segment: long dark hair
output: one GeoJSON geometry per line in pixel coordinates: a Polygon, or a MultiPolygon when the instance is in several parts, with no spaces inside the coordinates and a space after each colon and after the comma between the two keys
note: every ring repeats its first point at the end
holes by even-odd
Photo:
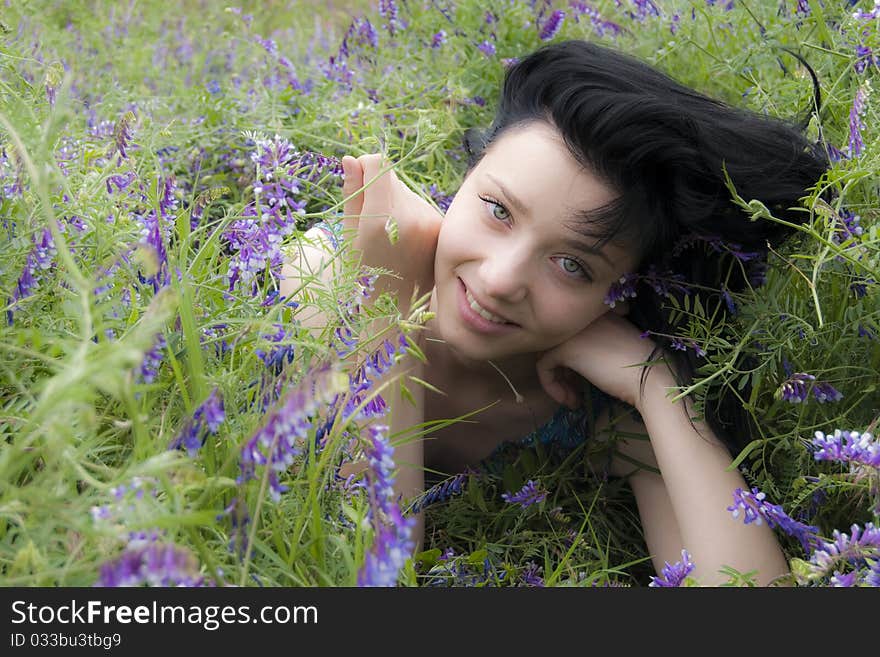
{"type": "MultiPolygon", "coordinates": [[[[586,41],[571,40],[547,45],[512,65],[507,71],[494,121],[486,132],[468,131],[465,141],[471,170],[480,160],[486,148],[508,130],[538,121],[555,126],[575,160],[620,193],[610,204],[584,213],[571,227],[601,244],[611,240],[637,250],[641,265],[636,277],[623,283],[637,294],[630,301],[629,319],[642,330],[651,332],[682,384],[691,381],[704,358],[698,347],[672,343],[684,320],[671,320],[666,296],[699,292],[703,300],[715,297],[721,318],[734,311],[730,295],[759,283],[769,248],[778,245],[791,231],[774,221],[752,221],[732,202],[724,171],[742,199],[760,199],[778,218],[801,224],[809,213],[794,208],[829,167],[822,145],[809,143],[797,125],[732,107],[689,89],[638,59],[586,41]]],[[[751,417],[732,394],[722,394],[704,408],[707,423],[733,452],[753,435],[751,417]]]]}

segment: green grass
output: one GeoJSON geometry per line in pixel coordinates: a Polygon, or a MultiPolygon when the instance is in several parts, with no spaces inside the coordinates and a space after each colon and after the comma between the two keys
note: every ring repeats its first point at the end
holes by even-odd
{"type": "MultiPolygon", "coordinates": [[[[354,280],[339,280],[332,290],[315,286],[302,308],[262,303],[276,282],[268,275],[229,291],[230,247],[223,236],[254,199],[253,136],[281,136],[299,149],[335,158],[385,150],[413,187],[452,195],[464,172],[463,132],[490,123],[506,58],[522,55],[541,45],[530,2],[425,2],[409,1],[399,15],[409,24],[392,37],[370,3],[341,4],[281,2],[241,3],[251,22],[213,2],[188,3],[171,17],[164,3],[22,2],[4,11],[0,55],[0,197],[0,300],[11,319],[0,324],[0,572],[7,586],[91,586],[103,565],[130,546],[131,532],[151,532],[191,554],[202,578],[219,584],[305,586],[354,585],[373,540],[364,491],[340,486],[332,474],[358,432],[338,423],[318,450],[314,432],[328,409],[320,408],[295,463],[279,476],[289,490],[273,502],[265,468],[251,481],[237,482],[242,448],[268,418],[259,401],[277,384],[289,391],[330,355],[331,325],[321,340],[296,327],[296,315],[315,307],[349,324],[356,338],[368,327],[370,317],[343,317],[338,309],[357,294],[354,280]],[[167,447],[214,388],[224,401],[226,419],[194,456],[167,447]],[[157,294],[143,279],[156,272],[156,253],[139,245],[145,216],[169,208],[166,240],[169,280],[157,294]],[[21,276],[46,228],[57,247],[34,289],[15,302],[21,276]],[[353,6],[375,26],[378,48],[351,36],[347,59],[338,52],[353,6]],[[166,342],[154,382],[145,382],[139,369],[160,333],[166,342]],[[256,353],[289,346],[294,354],[281,373],[268,368],[256,353]],[[351,87],[325,75],[330,56],[348,63],[351,87]],[[133,135],[127,158],[117,158],[113,137],[127,126],[133,135]],[[164,202],[162,183],[174,176],[176,206],[164,202]],[[129,187],[108,193],[112,176],[127,176],[129,187]],[[476,45],[493,39],[498,53],[487,58],[476,45]],[[428,47],[441,28],[449,34],[442,48],[428,47]],[[281,343],[271,342],[279,324],[289,331],[281,343]],[[275,40],[277,51],[269,52],[255,38],[275,40]],[[235,500],[245,517],[223,512],[235,500]],[[204,217],[190,225],[196,206],[204,217]],[[498,22],[485,23],[487,7],[498,22]]],[[[878,70],[854,71],[856,45],[880,48],[877,21],[857,22],[846,2],[810,2],[811,16],[777,11],[776,3],[737,1],[732,12],[702,2],[657,2],[664,15],[636,20],[609,0],[591,3],[604,19],[623,25],[621,36],[599,36],[584,15],[577,23],[570,8],[558,38],[590,38],[617,45],[703,92],[772,116],[807,116],[813,91],[809,74],[785,48],[802,54],[819,77],[824,103],[807,130],[844,150],[850,135],[850,111],[860,86],[867,95],[861,156],[837,162],[820,184],[838,192],[834,209],[812,196],[801,204],[811,220],[771,262],[766,284],[737,299],[740,312],[719,336],[703,306],[685,307],[690,337],[705,345],[710,360],[693,387],[698,401],[751,385],[747,404],[763,434],[739,456],[749,484],[760,487],[774,503],[818,526],[822,535],[877,520],[877,473],[853,474],[840,465],[815,462],[806,447],[815,430],[874,430],[880,415],[880,343],[863,332],[880,335],[876,108],[870,86],[878,70]],[[785,377],[784,362],[831,383],[845,395],[839,403],[790,405],[774,395],[785,377]],[[843,208],[861,215],[862,236],[841,246],[833,240],[843,208]],[[851,284],[865,281],[866,295],[854,295],[851,284]],[[753,367],[741,369],[742,356],[752,356],[753,367]],[[669,31],[678,6],[677,33],[669,31]]],[[[620,482],[603,482],[585,468],[590,445],[567,455],[534,449],[510,452],[499,471],[471,475],[462,494],[427,509],[427,548],[401,571],[402,584],[520,584],[531,561],[549,585],[646,584],[651,571],[631,494],[620,482]],[[551,492],[546,501],[525,511],[499,497],[536,477],[551,492]]],[[[306,205],[286,248],[314,221],[335,214],[341,202],[339,179],[324,173],[296,196],[306,205]]],[[[805,558],[798,541],[780,534],[788,558],[805,558]]],[[[395,300],[383,299],[373,312],[396,318],[395,300]]],[[[361,352],[354,351],[340,365],[350,372],[361,352]]],[[[759,221],[775,220],[742,199],[759,221]]],[[[397,328],[413,333],[419,324],[400,321],[397,328]]]]}

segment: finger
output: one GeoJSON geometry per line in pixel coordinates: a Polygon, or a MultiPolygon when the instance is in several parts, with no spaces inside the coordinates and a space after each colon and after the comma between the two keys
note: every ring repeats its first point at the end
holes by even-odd
{"type": "Polygon", "coordinates": [[[539,382],[547,394],[558,403],[565,403],[565,392],[563,387],[555,377],[556,363],[546,356],[537,361],[536,366],[539,382]]]}
{"type": "Polygon", "coordinates": [[[364,176],[361,163],[353,157],[347,155],[342,158],[343,173],[344,177],[342,191],[345,202],[343,208],[343,217],[342,222],[345,229],[350,231],[356,230],[359,216],[362,212],[364,200],[363,193],[356,193],[363,186],[364,176]]]}
{"type": "Polygon", "coordinates": [[[368,186],[364,193],[364,200],[360,218],[371,222],[370,229],[378,227],[383,228],[392,210],[393,171],[383,171],[389,163],[379,154],[370,154],[358,158],[363,168],[363,184],[368,186]]]}

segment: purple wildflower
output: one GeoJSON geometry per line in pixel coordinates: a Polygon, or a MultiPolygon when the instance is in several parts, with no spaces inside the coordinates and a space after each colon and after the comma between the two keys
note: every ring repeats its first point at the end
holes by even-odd
{"type": "Polygon", "coordinates": [[[405,27],[401,22],[399,18],[399,11],[396,0],[379,0],[378,8],[380,16],[386,19],[386,28],[390,35],[394,36],[397,31],[405,27]]]}
{"type": "Polygon", "coordinates": [[[136,178],[137,174],[133,171],[127,171],[129,172],[109,175],[106,181],[107,194],[112,194],[114,186],[118,192],[126,190],[136,178]]]}
{"type": "Polygon", "coordinates": [[[868,285],[876,284],[876,280],[859,276],[851,282],[849,286],[857,298],[864,298],[868,292],[868,285]]]}
{"type": "Polygon", "coordinates": [[[808,396],[807,383],[810,381],[814,381],[816,377],[807,373],[798,372],[791,375],[777,390],[775,394],[776,398],[796,404],[804,402],[808,396]]]}
{"type": "Polygon", "coordinates": [[[795,11],[797,15],[806,17],[810,15],[811,11],[809,4],[809,0],[797,0],[795,11]]]}
{"type": "Polygon", "coordinates": [[[576,23],[580,23],[580,16],[587,16],[593,28],[598,36],[601,37],[608,35],[612,37],[617,37],[623,32],[622,27],[616,23],[604,19],[597,10],[582,0],[570,0],[569,6],[572,10],[574,19],[576,23]]]}
{"type": "Polygon", "coordinates": [[[678,274],[669,269],[662,271],[658,271],[656,265],[650,264],[646,272],[639,276],[639,280],[643,281],[649,285],[659,295],[665,297],[671,297],[673,292],[677,292],[684,295],[689,295],[691,292],[689,288],[684,285],[685,279],[682,274],[678,274]]]}
{"type": "Polygon", "coordinates": [[[98,580],[94,586],[103,587],[160,586],[204,586],[204,579],[200,574],[197,560],[188,549],[168,543],[151,542],[145,545],[131,545],[119,556],[101,566],[98,580]]]}
{"type": "Polygon", "coordinates": [[[857,90],[849,116],[849,134],[848,155],[851,157],[858,157],[862,152],[864,144],[862,139],[861,130],[865,128],[862,118],[866,108],[866,102],[867,98],[866,87],[863,85],[857,90]]]}
{"type": "Polygon", "coordinates": [[[264,425],[254,433],[244,446],[241,454],[239,484],[256,477],[255,470],[257,466],[268,466],[268,479],[272,500],[279,501],[281,494],[288,489],[279,482],[278,473],[286,471],[300,453],[311,425],[311,420],[317,413],[318,409],[327,404],[334,395],[338,393],[339,373],[333,366],[325,365],[306,375],[297,387],[288,393],[281,402],[270,412],[264,425]]]}
{"type": "Polygon", "coordinates": [[[119,161],[128,158],[128,150],[131,145],[132,135],[132,124],[135,122],[136,118],[133,112],[127,111],[114,126],[113,134],[114,140],[114,147],[119,156],[119,161]]]}
{"type": "Polygon", "coordinates": [[[401,569],[414,548],[414,543],[410,537],[416,518],[404,518],[394,498],[392,473],[395,466],[392,457],[394,451],[385,435],[388,427],[384,425],[372,425],[366,428],[369,434],[369,443],[366,453],[370,467],[367,471],[368,489],[372,519],[377,532],[372,550],[367,554],[364,564],[358,575],[358,585],[364,587],[395,586],[401,569]]]}
{"type": "Polygon", "coordinates": [[[493,57],[496,53],[496,49],[494,44],[486,40],[478,45],[478,49],[485,55],[488,57],[493,57]]]}
{"type": "Polygon", "coordinates": [[[233,291],[238,283],[252,283],[251,293],[256,293],[256,276],[265,270],[278,279],[284,259],[280,249],[284,237],[294,232],[297,227],[297,217],[305,213],[306,202],[295,199],[300,193],[301,173],[310,179],[316,175],[318,166],[336,173],[338,162],[312,153],[298,153],[288,141],[276,135],[273,140],[258,140],[250,159],[256,164],[258,177],[253,187],[255,202],[244,209],[241,219],[234,221],[224,233],[224,238],[235,253],[228,264],[229,289],[233,291]]]}
{"type": "Polygon", "coordinates": [[[693,571],[695,567],[687,550],[683,549],[681,553],[682,557],[681,561],[677,562],[671,566],[667,561],[659,577],[652,577],[648,587],[681,587],[688,575],[693,571]]]}
{"type": "Polygon", "coordinates": [[[542,41],[547,41],[553,39],[558,33],[561,28],[565,16],[565,12],[561,10],[556,10],[550,15],[544,23],[539,33],[539,39],[542,41]]]}
{"type": "Polygon", "coordinates": [[[854,69],[858,74],[862,74],[870,66],[877,66],[877,59],[874,58],[872,49],[866,46],[860,45],[856,47],[856,60],[854,63],[854,69]]]}
{"type": "Polygon", "coordinates": [[[156,335],[153,346],[145,355],[139,369],[139,372],[144,383],[151,383],[155,381],[160,366],[162,361],[162,354],[167,345],[164,335],[160,333],[156,335]]]}
{"type": "Polygon", "coordinates": [[[874,8],[868,11],[860,10],[853,13],[853,18],[864,20],[874,20],[880,17],[880,0],[875,0],[874,4],[874,8]]]}
{"type": "Polygon", "coordinates": [[[440,483],[434,485],[424,492],[408,511],[411,513],[417,513],[430,505],[448,500],[453,496],[461,493],[464,485],[468,478],[467,474],[461,473],[440,483]]]}
{"type": "Polygon", "coordinates": [[[207,433],[216,434],[225,418],[225,412],[222,399],[217,392],[217,388],[214,388],[207,399],[197,408],[192,417],[185,424],[180,432],[169,445],[169,450],[173,449],[186,448],[190,457],[194,457],[204,442],[207,433]]]}
{"type": "Polygon", "coordinates": [[[812,389],[814,396],[819,403],[834,402],[841,400],[843,398],[843,394],[837,390],[828,382],[816,382],[812,389]]]}
{"type": "Polygon", "coordinates": [[[528,480],[526,484],[516,493],[505,493],[501,496],[504,501],[510,504],[519,504],[523,508],[527,508],[532,505],[544,501],[549,492],[539,487],[539,483],[533,480],[528,480]]]}
{"type": "Polygon", "coordinates": [[[431,44],[431,48],[436,49],[443,45],[447,40],[447,33],[443,30],[441,30],[433,36],[431,44]]]}
{"type": "Polygon", "coordinates": [[[39,234],[39,238],[33,237],[33,247],[26,259],[25,265],[13,291],[12,303],[10,308],[7,312],[8,322],[12,323],[13,313],[17,306],[19,301],[33,294],[39,287],[39,283],[42,277],[42,272],[50,269],[58,252],[49,229],[45,227],[39,234]]]}
{"type": "Polygon", "coordinates": [[[652,0],[632,0],[632,3],[635,5],[637,10],[635,14],[629,12],[631,17],[640,21],[649,16],[660,16],[660,10],[652,0]]]}
{"type": "Polygon", "coordinates": [[[635,287],[639,279],[638,274],[628,273],[610,286],[609,290],[604,299],[604,303],[613,309],[617,303],[628,298],[635,298],[637,295],[635,287]]]}
{"type": "Polygon", "coordinates": [[[880,469],[880,442],[867,432],[861,433],[854,431],[843,431],[836,429],[832,436],[816,430],[812,444],[819,449],[813,454],[816,460],[828,460],[865,465],[880,469]]]}
{"type": "Polygon", "coordinates": [[[865,575],[863,581],[867,586],[874,587],[880,587],[880,557],[872,559],[866,557],[866,562],[868,566],[868,571],[865,575]]]}
{"type": "Polygon", "coordinates": [[[520,576],[521,581],[523,586],[532,587],[544,587],[544,581],[540,574],[544,569],[532,561],[528,561],[520,576]]]}
{"type": "Polygon", "coordinates": [[[295,354],[295,350],[293,344],[281,344],[290,339],[295,333],[295,329],[286,330],[284,324],[278,323],[274,323],[277,330],[274,334],[266,334],[261,337],[277,345],[268,351],[261,349],[256,349],[255,353],[264,363],[269,368],[276,372],[280,372],[284,365],[293,361],[295,354]]]}
{"type": "MultiPolygon", "coordinates": [[[[808,574],[799,576],[803,584],[826,576],[835,567],[848,564],[858,571],[868,565],[868,559],[874,560],[880,557],[880,528],[875,528],[872,523],[866,523],[863,530],[856,524],[851,525],[851,536],[834,529],[832,542],[822,541],[810,557],[808,569],[808,574]]],[[[867,573],[866,579],[873,578],[871,573],[867,573]]],[[[840,573],[834,572],[839,577],[840,573]]]]}
{"type": "Polygon", "coordinates": [[[743,511],[744,519],[744,524],[752,524],[761,525],[764,520],[770,528],[778,527],[788,534],[798,539],[807,553],[816,545],[818,528],[814,526],[810,526],[793,519],[785,513],[782,507],[765,501],[766,494],[753,487],[751,492],[738,488],[733,492],[734,504],[727,508],[735,520],[743,511]]]}
{"type": "Polygon", "coordinates": [[[722,285],[721,290],[722,297],[727,307],[728,311],[730,315],[737,315],[737,307],[731,295],[726,286],[722,285]]]}
{"type": "Polygon", "coordinates": [[[670,347],[675,350],[686,351],[687,347],[685,343],[679,338],[673,338],[670,342],[670,347]]]}
{"type": "Polygon", "coordinates": [[[861,217],[850,210],[841,210],[835,222],[834,231],[831,236],[834,243],[839,244],[843,244],[853,240],[857,241],[863,235],[864,231],[861,225],[861,217]]]}

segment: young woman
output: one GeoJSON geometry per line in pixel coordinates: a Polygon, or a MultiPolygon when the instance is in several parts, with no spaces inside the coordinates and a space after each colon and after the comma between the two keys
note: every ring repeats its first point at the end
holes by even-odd
{"type": "MultiPolygon", "coordinates": [[[[395,292],[405,313],[412,295],[430,291],[430,310],[435,314],[419,337],[428,366],[407,357],[387,377],[418,376],[443,394],[410,385],[416,404],[395,395],[389,398],[391,433],[425,421],[458,417],[484,408],[466,423],[455,423],[421,440],[397,447],[398,491],[407,497],[424,490],[424,469],[454,473],[489,456],[500,443],[569,432],[588,408],[596,438],[612,430],[648,437],[620,442],[609,474],[629,478],[655,568],[679,561],[682,548],[689,550],[701,584],[722,583],[721,566],[757,572],[757,582],[766,585],[789,571],[772,530],[735,521],[727,510],[735,488],[748,488],[731,460],[750,438],[748,415],[734,400],[721,399],[696,421],[690,399],[673,402],[670,395],[692,379],[701,355],[697,344],[686,352],[673,342],[666,295],[698,292],[726,313],[723,293],[748,286],[748,269],[784,237],[776,223],[751,221],[731,200],[724,172],[744,199],[759,199],[779,216],[798,223],[805,214],[792,209],[824,173],[827,160],[790,125],[730,107],[690,90],[636,59],[587,42],[569,41],[544,47],[508,68],[494,123],[484,135],[467,139],[471,158],[463,183],[443,216],[403,184],[380,155],[343,158],[345,215],[337,229],[366,265],[388,268],[399,275],[381,277],[377,290],[395,292]],[[392,244],[384,230],[389,215],[398,223],[399,240],[392,244]]],[[[315,269],[328,257],[324,249],[305,246],[287,267],[284,292],[293,292],[303,261],[315,269]]],[[[322,230],[311,229],[313,238],[327,240],[322,230]]],[[[564,435],[570,443],[590,437],[564,435]]]]}

